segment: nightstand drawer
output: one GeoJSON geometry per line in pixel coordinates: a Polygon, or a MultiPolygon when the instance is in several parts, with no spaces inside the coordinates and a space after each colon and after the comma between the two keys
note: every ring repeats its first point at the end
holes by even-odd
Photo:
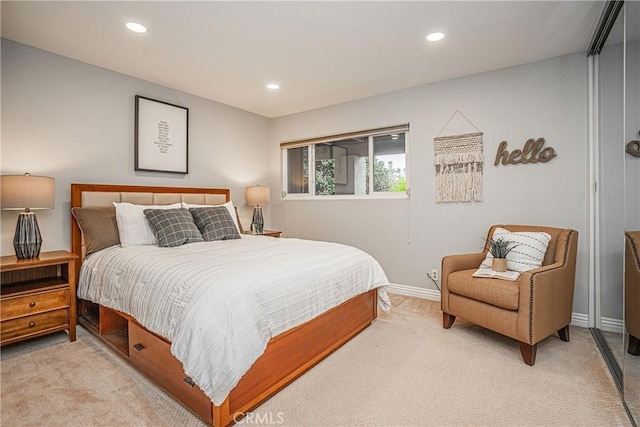
{"type": "Polygon", "coordinates": [[[26,336],[56,328],[62,328],[69,325],[69,311],[67,308],[29,316],[1,322],[1,340],[3,343],[14,338],[26,336]]]}
{"type": "Polygon", "coordinates": [[[67,308],[69,305],[69,293],[68,288],[54,291],[37,293],[30,295],[19,297],[2,299],[0,307],[0,316],[2,321],[49,311],[62,308],[67,308]]]}

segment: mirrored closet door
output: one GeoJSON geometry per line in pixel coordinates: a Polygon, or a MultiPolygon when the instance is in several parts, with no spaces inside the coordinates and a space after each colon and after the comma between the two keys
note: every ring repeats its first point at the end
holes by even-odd
{"type": "Polygon", "coordinates": [[[597,63],[596,69],[598,112],[598,132],[599,146],[596,154],[599,172],[596,182],[596,194],[598,199],[597,250],[598,257],[596,265],[599,293],[596,297],[596,336],[605,350],[604,355],[620,388],[622,384],[621,369],[623,362],[623,270],[624,204],[624,142],[624,25],[624,7],[619,12],[600,52],[596,59],[597,63]]]}
{"type": "Polygon", "coordinates": [[[624,399],[636,425],[640,425],[640,340],[640,284],[640,245],[640,184],[640,2],[625,2],[623,13],[625,33],[624,63],[625,107],[624,139],[625,143],[624,178],[625,224],[624,307],[625,333],[623,347],[623,383],[624,399]]]}
{"type": "Polygon", "coordinates": [[[626,151],[628,146],[635,147],[633,141],[640,140],[640,34],[640,2],[619,2],[609,1],[605,6],[601,24],[608,22],[613,23],[600,37],[602,43],[597,51],[590,51],[594,56],[592,69],[594,92],[596,148],[594,166],[597,170],[596,183],[596,205],[595,209],[596,227],[594,270],[596,283],[594,297],[595,305],[595,321],[594,336],[618,386],[631,416],[637,425],[640,421],[640,355],[635,355],[634,338],[628,333],[635,330],[635,318],[640,319],[640,291],[634,292],[635,287],[640,286],[629,268],[635,265],[625,258],[634,255],[627,248],[628,235],[633,232],[640,231],[640,158],[626,151]],[[604,19],[608,10],[609,16],[604,19]]]}

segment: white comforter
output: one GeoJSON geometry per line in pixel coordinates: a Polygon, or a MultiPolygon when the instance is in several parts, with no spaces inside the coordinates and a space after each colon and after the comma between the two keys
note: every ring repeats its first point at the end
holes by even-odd
{"type": "MultiPolygon", "coordinates": [[[[358,249],[340,244],[293,239],[282,239],[244,235],[242,239],[214,242],[194,243],[174,248],[162,248],[154,246],[112,247],[93,254],[86,259],[81,270],[77,296],[132,315],[146,328],[172,341],[171,351],[184,365],[185,371],[216,405],[220,405],[251,366],[264,351],[270,338],[305,322],[357,295],[389,283],[379,264],[369,255],[358,249]]],[[[380,309],[388,311],[391,305],[383,288],[378,293],[380,309]]]]}

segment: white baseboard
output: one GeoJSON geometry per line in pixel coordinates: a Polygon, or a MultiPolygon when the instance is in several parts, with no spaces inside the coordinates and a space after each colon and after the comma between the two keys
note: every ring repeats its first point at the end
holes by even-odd
{"type": "Polygon", "coordinates": [[[587,314],[579,313],[574,313],[576,312],[572,313],[571,325],[587,328],[589,327],[589,321],[588,316],[587,314]]]}
{"type": "Polygon", "coordinates": [[[622,334],[624,330],[624,324],[622,320],[618,319],[609,318],[601,317],[601,330],[611,332],[622,334]]]}
{"type": "MultiPolygon", "coordinates": [[[[387,287],[387,291],[390,293],[406,296],[436,301],[440,301],[441,297],[440,291],[436,290],[396,284],[391,284],[387,287]]],[[[572,313],[571,325],[585,328],[589,326],[588,315],[580,313],[572,313]]],[[[615,319],[608,319],[602,318],[602,330],[617,332],[616,330],[607,329],[614,325],[619,326],[619,332],[622,332],[622,321],[615,319]],[[609,321],[607,324],[607,328],[605,328],[605,320],[609,321]]]]}
{"type": "Polygon", "coordinates": [[[440,292],[436,290],[429,289],[397,284],[391,284],[385,289],[390,293],[406,296],[414,297],[424,299],[436,301],[440,301],[440,292]]]}

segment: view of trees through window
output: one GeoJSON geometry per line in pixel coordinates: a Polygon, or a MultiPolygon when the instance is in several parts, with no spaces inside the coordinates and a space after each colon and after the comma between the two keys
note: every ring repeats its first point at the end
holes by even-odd
{"type": "Polygon", "coordinates": [[[335,160],[329,159],[316,161],[316,169],[315,173],[316,179],[316,195],[335,195],[335,160]]]}
{"type": "Polygon", "coordinates": [[[384,135],[372,137],[373,141],[373,159],[374,163],[373,168],[373,178],[374,192],[406,192],[407,188],[406,175],[406,158],[405,133],[394,134],[384,135]]]}
{"type": "Polygon", "coordinates": [[[405,168],[394,167],[392,159],[385,163],[382,159],[376,158],[374,160],[374,191],[379,192],[405,192],[407,188],[405,168]]]}

